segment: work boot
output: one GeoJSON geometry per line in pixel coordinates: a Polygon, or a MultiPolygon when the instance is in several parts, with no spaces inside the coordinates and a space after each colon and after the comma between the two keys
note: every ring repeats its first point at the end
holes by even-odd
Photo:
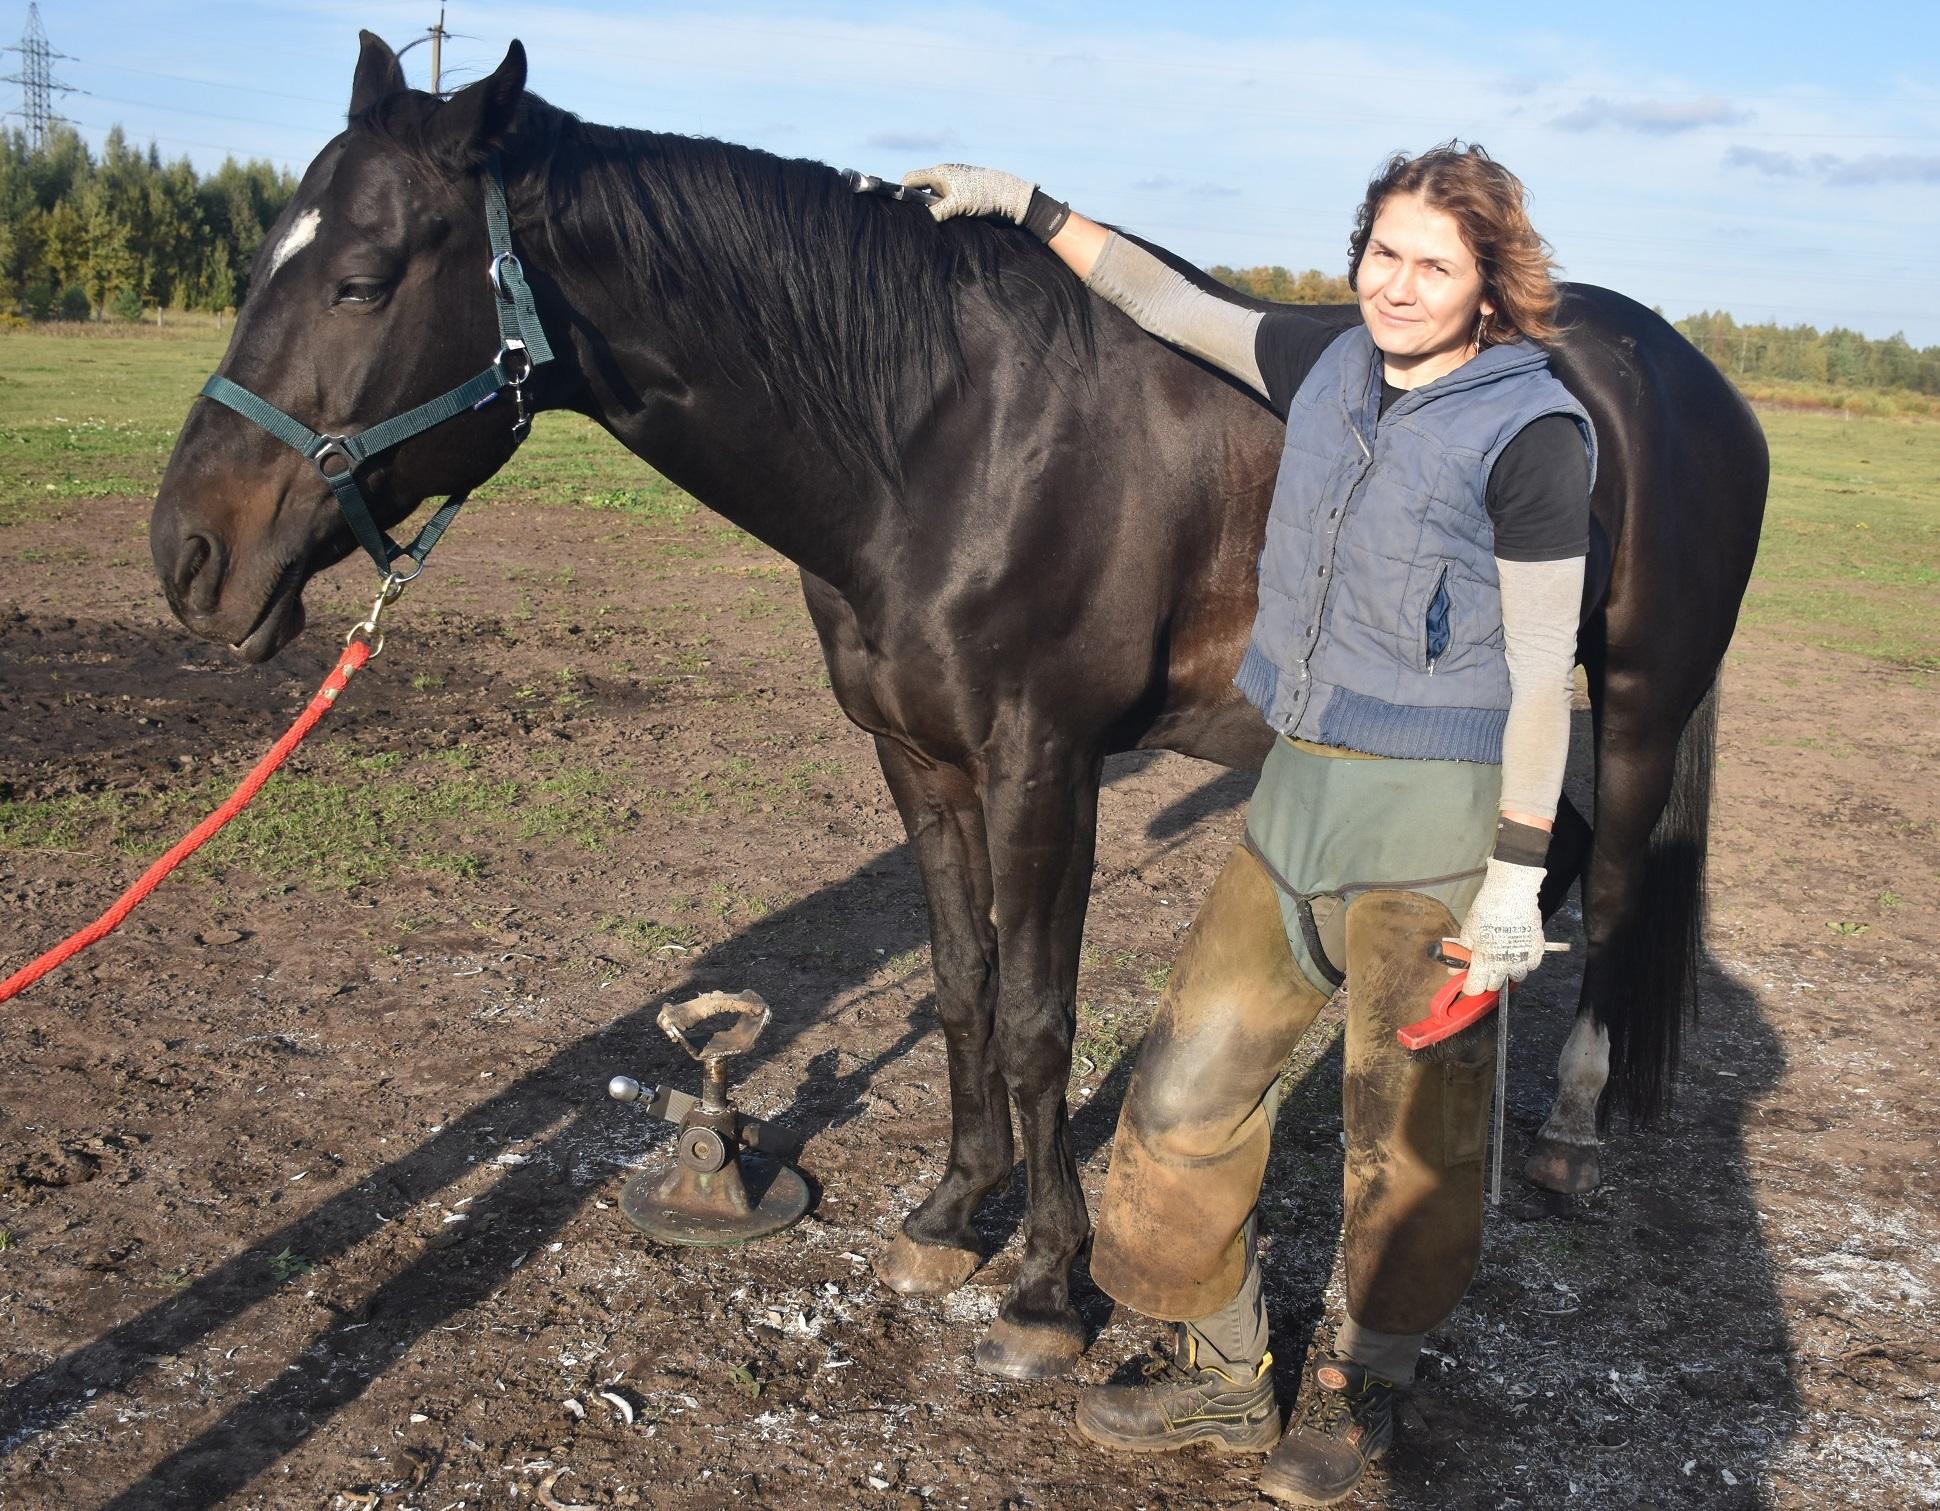
{"type": "Polygon", "coordinates": [[[1075,1420],[1081,1435],[1104,1447],[1137,1452],[1171,1451],[1204,1442],[1217,1451],[1266,1452],[1280,1435],[1280,1420],[1273,1384],[1270,1353],[1254,1368],[1231,1371],[1200,1359],[1197,1340],[1181,1325],[1173,1357],[1156,1358],[1144,1367],[1145,1379],[1135,1384],[1095,1387],[1081,1393],[1075,1420]]]}
{"type": "Polygon", "coordinates": [[[1300,1505],[1323,1506],[1338,1502],[1353,1491],[1367,1464],[1381,1457],[1393,1442],[1395,1385],[1351,1361],[1328,1357],[1317,1364],[1306,1403],[1264,1466],[1259,1487],[1262,1495],[1300,1505]]]}

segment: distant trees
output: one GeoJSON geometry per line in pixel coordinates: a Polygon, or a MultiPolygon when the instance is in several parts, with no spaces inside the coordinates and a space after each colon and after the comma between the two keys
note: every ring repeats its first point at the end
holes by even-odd
{"type": "Polygon", "coordinates": [[[1252,297],[1282,303],[1309,304],[1346,304],[1355,302],[1355,296],[1345,277],[1332,277],[1312,268],[1296,275],[1283,266],[1264,266],[1242,269],[1216,265],[1207,270],[1214,278],[1252,297]]]}
{"type": "Polygon", "coordinates": [[[1675,323],[1677,329],[1728,375],[1736,378],[1801,382],[1835,388],[1890,388],[1940,396],[1940,346],[1914,348],[1901,333],[1879,341],[1839,326],[1823,332],[1809,325],[1740,324],[1729,313],[1705,311],[1675,323]]]}
{"type": "Polygon", "coordinates": [[[118,126],[109,132],[98,160],[70,127],[56,127],[38,152],[30,149],[21,130],[0,132],[0,310],[40,318],[85,318],[109,312],[138,315],[143,307],[214,310],[234,307],[243,292],[244,274],[265,233],[296,191],[296,178],[266,162],[226,160],[212,176],[199,178],[186,157],[165,165],[153,144],[144,152],[131,146],[118,126]]]}
{"type": "MultiPolygon", "coordinates": [[[[1901,333],[1879,341],[1837,326],[1823,332],[1809,325],[1740,324],[1729,313],[1705,311],[1674,323],[1676,328],[1731,378],[1767,382],[1797,382],[1830,388],[1895,389],[1940,396],[1940,346],[1914,348],[1901,333]]],[[[1217,280],[1256,298],[1295,304],[1352,303],[1356,297],[1344,277],[1331,277],[1313,269],[1296,274],[1281,266],[1236,269],[1217,265],[1208,270],[1217,280]]]]}

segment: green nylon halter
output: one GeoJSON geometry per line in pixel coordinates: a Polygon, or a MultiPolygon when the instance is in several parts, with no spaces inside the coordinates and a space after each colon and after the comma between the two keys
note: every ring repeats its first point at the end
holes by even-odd
{"type": "Polygon", "coordinates": [[[351,436],[317,433],[252,392],[220,375],[210,376],[200,392],[256,424],[309,459],[330,488],[352,532],[386,580],[408,581],[417,575],[429,553],[467,499],[467,493],[452,494],[406,548],[377,526],[355,478],[357,469],[372,456],[460,414],[485,407],[510,387],[515,401],[514,441],[522,442],[531,425],[523,388],[537,367],[553,358],[520,264],[511,247],[509,216],[499,159],[494,156],[484,181],[486,217],[493,255],[488,274],[493,289],[501,337],[501,349],[484,372],[440,396],[351,436]],[[394,573],[393,563],[407,557],[413,563],[409,574],[394,573]]]}

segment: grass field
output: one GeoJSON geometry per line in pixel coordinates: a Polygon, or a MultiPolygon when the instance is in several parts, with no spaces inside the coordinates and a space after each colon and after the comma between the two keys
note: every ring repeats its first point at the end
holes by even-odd
{"type": "MultiPolygon", "coordinates": [[[[1777,634],[1911,668],[1940,670],[1940,618],[1933,609],[1940,582],[1940,422],[1773,410],[1762,416],[1773,456],[1773,482],[1761,553],[1744,621],[1777,634]]],[[[227,337],[210,329],[87,328],[0,333],[0,526],[60,501],[153,492],[193,392],[219,359],[227,337]]],[[[690,513],[694,503],[577,415],[542,416],[531,440],[487,491],[565,506],[584,506],[666,518],[690,513]]]]}

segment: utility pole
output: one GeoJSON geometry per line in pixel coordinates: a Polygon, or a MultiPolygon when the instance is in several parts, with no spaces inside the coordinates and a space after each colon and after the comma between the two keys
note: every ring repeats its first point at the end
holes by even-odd
{"type": "Polygon", "coordinates": [[[51,97],[54,93],[75,93],[75,88],[52,78],[51,62],[56,59],[67,59],[68,55],[53,52],[40,19],[37,3],[31,3],[26,30],[19,45],[0,50],[19,52],[23,59],[22,72],[0,78],[0,82],[17,83],[22,87],[24,107],[20,113],[25,120],[31,149],[39,151],[44,145],[47,128],[63,119],[52,110],[51,97]]]}
{"type": "Polygon", "coordinates": [[[439,20],[435,26],[429,29],[431,41],[431,92],[435,95],[441,93],[441,42],[448,34],[444,26],[445,10],[441,5],[439,20]]]}
{"type": "Polygon", "coordinates": [[[427,41],[431,43],[430,64],[430,93],[441,94],[441,45],[443,40],[456,34],[450,33],[445,26],[445,9],[441,6],[438,22],[399,50],[397,55],[400,59],[413,48],[427,41]]]}

